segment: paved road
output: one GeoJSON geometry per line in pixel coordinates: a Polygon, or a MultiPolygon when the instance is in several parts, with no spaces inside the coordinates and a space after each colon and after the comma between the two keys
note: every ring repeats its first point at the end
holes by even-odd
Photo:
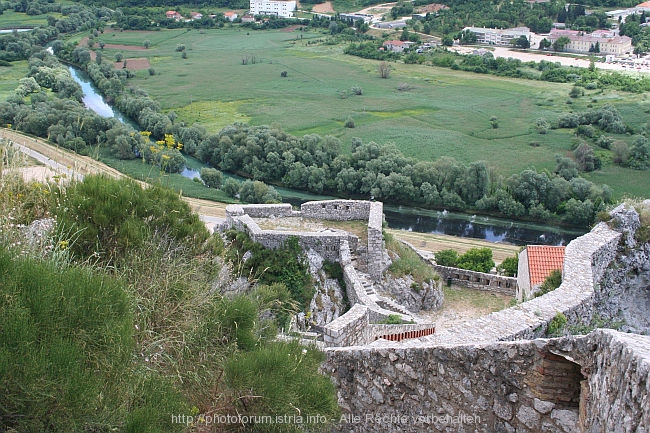
{"type": "Polygon", "coordinates": [[[64,174],[67,178],[83,181],[84,175],[74,171],[40,153],[20,144],[14,142],[13,146],[22,152],[49,167],[59,174],[64,174]]]}

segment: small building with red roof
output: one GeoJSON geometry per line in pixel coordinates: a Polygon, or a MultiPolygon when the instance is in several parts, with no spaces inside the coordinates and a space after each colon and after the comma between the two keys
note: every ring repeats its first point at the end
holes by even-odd
{"type": "Polygon", "coordinates": [[[524,250],[519,253],[519,258],[517,280],[518,287],[517,294],[518,300],[530,299],[535,292],[548,276],[555,270],[563,271],[564,261],[565,246],[528,245],[524,250]]]}
{"type": "Polygon", "coordinates": [[[182,16],[179,12],[172,10],[170,10],[166,12],[166,17],[169,19],[173,19],[178,20],[182,18],[182,16]]]}
{"type": "Polygon", "coordinates": [[[238,18],[238,14],[236,12],[232,11],[228,11],[224,13],[225,20],[226,19],[232,22],[233,21],[234,21],[238,18]]]}

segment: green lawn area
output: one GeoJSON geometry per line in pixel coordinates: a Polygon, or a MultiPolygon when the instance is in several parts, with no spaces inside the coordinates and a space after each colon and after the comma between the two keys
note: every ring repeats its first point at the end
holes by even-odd
{"type": "Polygon", "coordinates": [[[20,79],[25,77],[28,71],[28,61],[17,61],[11,63],[11,66],[0,66],[0,101],[4,101],[9,96],[13,93],[17,86],[20,79]]]}
{"type": "MultiPolygon", "coordinates": [[[[628,124],[638,130],[644,125],[650,108],[647,96],[603,90],[587,91],[583,97],[569,101],[570,85],[488,76],[420,65],[393,64],[390,79],[381,79],[377,71],[377,62],[344,55],[342,45],[329,45],[313,42],[327,38],[323,33],[302,31],[254,31],[234,26],[230,29],[192,30],[183,29],[142,32],[106,32],[99,37],[103,42],[141,47],[146,39],[151,43],[150,49],[104,48],[104,58],[113,58],[118,51],[128,58],[147,57],[156,73],[153,77],[146,71],[139,71],[131,83],[144,89],[161,104],[164,112],[175,111],[179,120],[188,124],[199,123],[213,133],[234,122],[277,125],[295,135],[315,133],[340,137],[347,152],[353,136],[383,144],[393,143],[408,156],[425,161],[450,155],[464,163],[484,159],[504,177],[530,167],[553,170],[556,155],[570,152],[575,139],[571,130],[552,130],[546,135],[536,134],[533,125],[540,117],[552,121],[564,113],[615,104],[628,124]],[[354,119],[355,128],[344,128],[347,117],[354,119]],[[356,86],[363,90],[362,95],[355,95],[349,90],[356,86]],[[186,59],[176,49],[185,45],[186,59]],[[498,128],[492,128],[492,117],[498,120],[498,128]]],[[[644,185],[650,184],[650,172],[633,172],[607,163],[602,171],[588,176],[592,181],[609,183],[619,197],[625,192],[641,194],[644,185]]],[[[616,137],[631,142],[632,136],[616,137]]]]}
{"type": "MultiPolygon", "coordinates": [[[[47,25],[47,14],[37,15],[34,16],[23,13],[16,12],[10,9],[6,9],[0,16],[0,29],[28,28],[47,25]]],[[[61,19],[61,14],[57,13],[52,13],[48,14],[61,19]]]]}

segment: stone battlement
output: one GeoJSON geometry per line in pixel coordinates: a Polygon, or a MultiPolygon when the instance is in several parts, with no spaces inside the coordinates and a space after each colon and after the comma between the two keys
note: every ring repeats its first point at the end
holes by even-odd
{"type": "MultiPolygon", "coordinates": [[[[597,330],[586,336],[574,336],[552,339],[541,339],[552,319],[562,312],[570,324],[588,324],[596,307],[594,290],[619,253],[622,233],[601,222],[589,233],[571,242],[565,250],[563,283],[556,290],[521,304],[425,337],[401,342],[379,340],[362,346],[329,348],[323,369],[335,382],[345,419],[362,419],[352,427],[344,422],[333,429],[339,432],[392,432],[471,431],[481,432],[518,431],[575,432],[641,431],[650,424],[650,407],[648,403],[650,376],[650,337],[607,330],[597,330]],[[450,424],[449,417],[470,416],[475,423],[467,426],[450,424]],[[367,414],[394,415],[388,422],[367,422],[367,414]]],[[[626,233],[628,245],[634,234],[626,233]]]]}

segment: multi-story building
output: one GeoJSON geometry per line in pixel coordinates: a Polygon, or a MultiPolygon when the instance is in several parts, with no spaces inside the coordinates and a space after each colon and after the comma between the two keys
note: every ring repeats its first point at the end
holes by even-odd
{"type": "Polygon", "coordinates": [[[470,27],[466,27],[463,31],[468,30],[477,35],[477,44],[502,45],[512,45],[512,41],[523,36],[530,40],[532,33],[528,27],[521,27],[505,29],[470,27]]]}
{"type": "Polygon", "coordinates": [[[568,37],[569,43],[564,46],[564,51],[578,53],[586,53],[593,52],[597,48],[597,52],[603,54],[611,54],[619,56],[633,51],[631,38],[627,36],[619,36],[610,31],[597,31],[589,34],[581,31],[569,30],[553,29],[547,38],[552,44],[561,37],[568,37]]]}
{"type": "Polygon", "coordinates": [[[250,0],[250,13],[253,15],[273,15],[286,18],[293,17],[296,9],[296,1],[258,0],[250,0]]]}

